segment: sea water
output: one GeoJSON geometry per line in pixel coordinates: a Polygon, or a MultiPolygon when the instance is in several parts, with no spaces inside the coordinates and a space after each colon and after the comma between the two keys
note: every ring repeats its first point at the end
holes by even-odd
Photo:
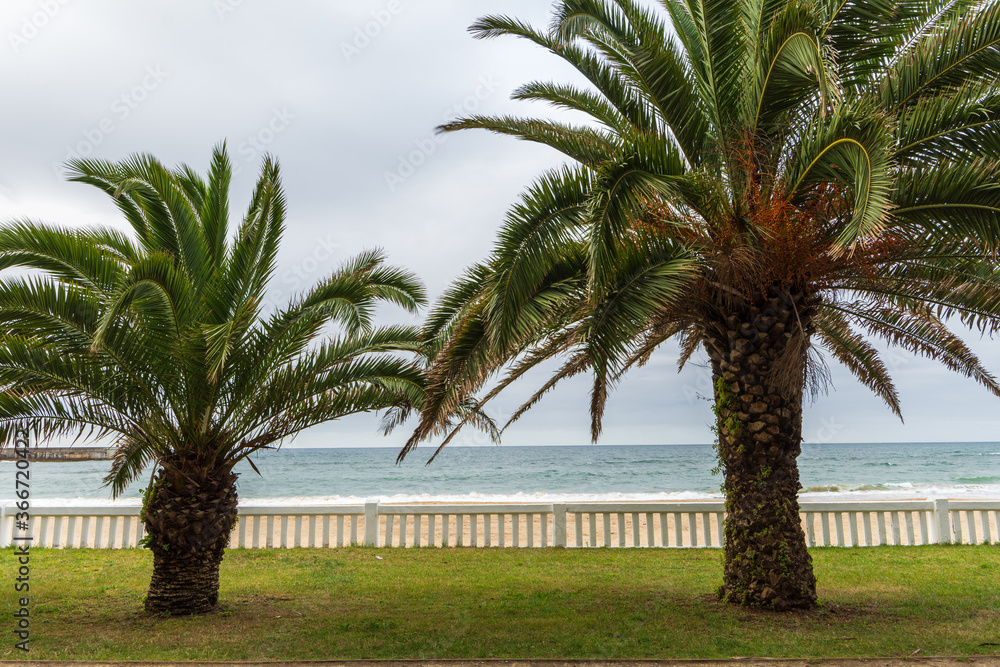
{"type": "MultiPolygon", "coordinates": [[[[385,448],[285,449],[261,452],[252,457],[260,476],[245,462],[238,465],[240,498],[274,504],[359,502],[375,498],[385,502],[490,502],[501,501],[674,500],[720,498],[721,476],[712,472],[717,462],[711,445],[583,446],[550,446],[448,447],[430,465],[424,465],[433,448],[421,448],[410,454],[402,465],[395,465],[396,450],[385,448]]],[[[921,498],[1000,498],[1000,443],[903,443],[833,444],[804,444],[799,463],[803,500],[921,498]]],[[[41,504],[94,504],[112,501],[110,491],[101,484],[111,464],[107,461],[31,462],[31,502],[41,504]]],[[[0,493],[0,502],[13,500],[14,462],[0,462],[0,493]]],[[[135,503],[148,482],[148,474],[128,488],[116,502],[135,503]]]]}

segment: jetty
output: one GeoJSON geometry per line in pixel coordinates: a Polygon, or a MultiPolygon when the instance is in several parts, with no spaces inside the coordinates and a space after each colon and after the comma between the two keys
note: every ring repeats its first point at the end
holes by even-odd
{"type": "MultiPolygon", "coordinates": [[[[111,460],[114,456],[115,448],[111,447],[34,447],[28,449],[28,461],[46,461],[63,462],[89,460],[111,460]]],[[[14,448],[10,447],[1,447],[0,452],[0,461],[12,461],[17,459],[14,448]]]]}

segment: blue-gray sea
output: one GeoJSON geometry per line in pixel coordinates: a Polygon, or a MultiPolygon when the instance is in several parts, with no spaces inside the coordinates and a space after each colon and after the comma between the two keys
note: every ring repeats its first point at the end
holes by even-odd
{"type": "MultiPolygon", "coordinates": [[[[716,461],[711,445],[583,446],[518,446],[446,448],[431,465],[424,464],[432,449],[418,449],[401,465],[395,465],[396,450],[385,448],[284,449],[259,453],[254,458],[260,477],[245,462],[238,465],[240,499],[274,502],[353,502],[376,498],[386,502],[450,501],[663,500],[720,497],[721,477],[711,473],[716,461]]],[[[950,497],[955,498],[1000,498],[1000,443],[916,443],[828,444],[805,444],[799,460],[803,499],[858,499],[950,497]]],[[[109,490],[101,485],[110,463],[106,461],[32,463],[30,469],[31,501],[87,504],[112,498],[109,490]]],[[[13,500],[15,482],[12,461],[0,463],[0,500],[13,500]]],[[[136,502],[149,476],[129,488],[117,502],[136,502]]]]}

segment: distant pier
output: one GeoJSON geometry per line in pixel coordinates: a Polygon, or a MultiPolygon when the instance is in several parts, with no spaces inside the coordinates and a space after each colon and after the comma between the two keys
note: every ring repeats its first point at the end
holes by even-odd
{"type": "MultiPolygon", "coordinates": [[[[89,460],[111,460],[114,456],[115,448],[75,447],[44,447],[29,449],[28,461],[59,461],[63,462],[89,460]]],[[[16,459],[14,448],[0,448],[0,461],[12,461],[16,459]]]]}

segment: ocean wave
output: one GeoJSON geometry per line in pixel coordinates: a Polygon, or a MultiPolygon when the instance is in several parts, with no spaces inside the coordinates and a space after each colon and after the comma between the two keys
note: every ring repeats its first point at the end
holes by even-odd
{"type": "MultiPolygon", "coordinates": [[[[710,447],[676,448],[589,446],[572,453],[564,448],[536,447],[493,449],[474,452],[456,449],[429,468],[422,464],[399,467],[388,465],[386,450],[302,450],[269,457],[259,479],[248,468],[238,484],[241,502],[264,504],[357,504],[376,499],[384,503],[456,503],[645,502],[719,499],[720,476],[708,473],[717,461],[710,447]]],[[[809,446],[800,464],[803,499],[841,501],[916,498],[1000,498],[1000,472],[988,463],[1000,459],[1000,442],[967,445],[865,445],[809,446]]],[[[107,472],[105,462],[38,463],[37,477],[32,474],[32,504],[72,506],[119,505],[138,506],[145,481],[140,479],[120,500],[109,501],[110,491],[100,485],[107,472]]],[[[0,495],[9,510],[13,503],[13,489],[8,486],[0,495]]]]}
{"type": "MultiPolygon", "coordinates": [[[[717,501],[723,498],[722,494],[689,491],[654,493],[554,493],[546,492],[502,494],[475,493],[459,494],[401,494],[372,496],[342,496],[341,495],[241,498],[241,504],[259,506],[336,505],[356,505],[377,501],[382,504],[525,504],[562,502],[567,503],[602,502],[717,501]]],[[[809,486],[798,494],[803,501],[840,500],[880,500],[950,498],[955,499],[1000,499],[1000,484],[930,485],[917,485],[909,483],[890,484],[834,484],[809,486]]],[[[56,507],[122,506],[140,507],[141,499],[99,499],[79,498],[45,498],[31,503],[35,508],[56,507]]]]}
{"type": "Polygon", "coordinates": [[[262,505],[323,504],[355,504],[377,500],[383,504],[453,503],[460,504],[527,503],[578,502],[627,502],[662,501],[718,500],[722,498],[721,494],[711,494],[691,491],[681,492],[647,493],[602,493],[594,494],[538,492],[533,493],[521,492],[510,494],[469,493],[463,494],[405,494],[383,495],[377,497],[335,496],[284,498],[247,498],[245,502],[262,505]]]}
{"type": "MultiPolygon", "coordinates": [[[[476,493],[460,494],[406,494],[384,495],[376,497],[330,495],[326,496],[303,496],[260,498],[241,498],[239,502],[251,505],[272,506],[360,504],[376,501],[382,504],[410,504],[433,503],[470,504],[515,503],[590,502],[694,501],[701,500],[722,500],[722,495],[689,491],[685,492],[641,493],[603,493],[597,494],[537,492],[533,493],[495,494],[476,493]]],[[[32,503],[35,508],[54,507],[101,506],[141,506],[141,500],[129,499],[47,498],[32,503]]]]}
{"type": "MultiPolygon", "coordinates": [[[[121,498],[115,499],[75,497],[73,498],[47,498],[32,500],[31,507],[37,509],[56,507],[128,507],[132,506],[137,507],[141,507],[142,503],[142,498],[121,498]]],[[[0,499],[0,503],[7,503],[12,501],[5,499],[0,499]]]]}
{"type": "Polygon", "coordinates": [[[981,481],[970,480],[971,483],[953,484],[932,484],[905,482],[874,484],[825,484],[808,486],[799,493],[802,500],[821,500],[826,499],[849,500],[871,500],[951,498],[956,499],[1000,499],[1000,480],[993,479],[981,481]]]}

